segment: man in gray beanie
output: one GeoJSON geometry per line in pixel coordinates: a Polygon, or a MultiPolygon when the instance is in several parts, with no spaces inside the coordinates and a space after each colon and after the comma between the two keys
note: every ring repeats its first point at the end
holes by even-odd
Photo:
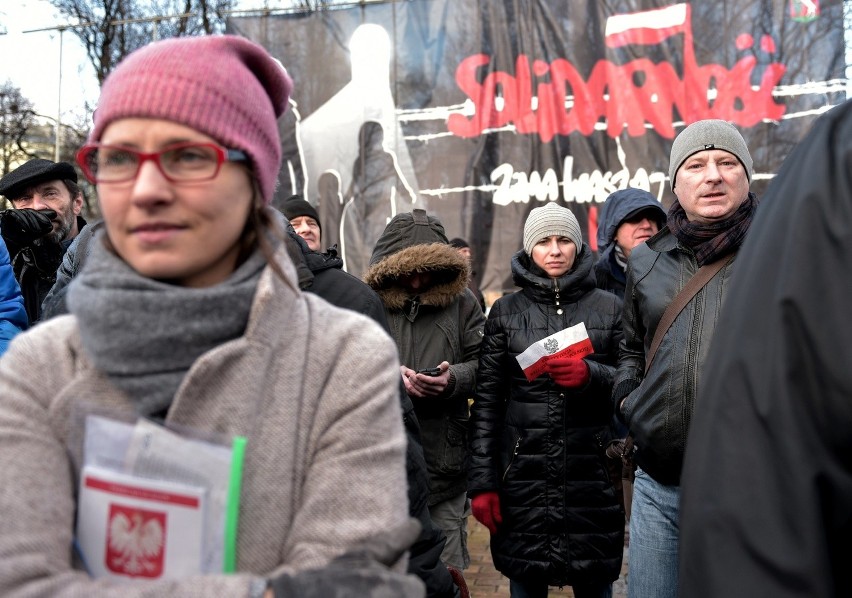
{"type": "Polygon", "coordinates": [[[753,176],[753,162],[745,142],[738,130],[728,122],[720,120],[703,120],[688,126],[675,140],[671,149],[669,172],[672,189],[675,186],[677,171],[689,157],[703,150],[716,149],[723,150],[732,154],[743,165],[749,182],[753,176]]]}
{"type": "Polygon", "coordinates": [[[735,256],[751,224],[758,202],[756,196],[748,191],[753,174],[753,161],[743,137],[733,125],[721,120],[704,120],[689,125],[676,138],[671,147],[669,178],[677,199],[667,214],[666,225],[647,242],[634,248],[629,258],[623,310],[623,335],[612,393],[617,413],[627,426],[635,445],[634,459],[636,467],[630,524],[630,598],[676,598],[678,575],[680,476],[688,429],[705,359],[722,305],[730,289],[731,277],[736,267],[735,256]],[[693,276],[704,284],[681,292],[693,276]],[[681,309],[677,311],[661,320],[672,302],[681,309]]]}

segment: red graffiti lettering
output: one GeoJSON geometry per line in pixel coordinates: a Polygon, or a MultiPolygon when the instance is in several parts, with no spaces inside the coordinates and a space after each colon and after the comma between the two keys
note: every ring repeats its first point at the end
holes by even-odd
{"type": "MultiPolygon", "coordinates": [[[[473,101],[474,115],[451,114],[447,122],[449,132],[463,138],[475,137],[487,130],[513,125],[519,134],[538,134],[542,142],[548,142],[556,135],[567,135],[576,131],[588,137],[601,119],[606,120],[607,134],[615,139],[625,128],[631,137],[645,135],[647,124],[663,137],[674,138],[675,110],[686,123],[708,118],[722,119],[747,127],[765,119],[780,120],[786,106],[775,102],[771,93],[786,71],[784,64],[774,62],[764,65],[758,86],[753,81],[758,59],[752,54],[743,57],[729,69],[719,64],[698,65],[695,59],[689,5],[681,4],[662,9],[614,17],[607,24],[606,44],[612,48],[630,44],[656,44],[674,34],[684,34],[683,76],[679,76],[670,62],[655,63],[642,57],[620,65],[607,60],[598,61],[585,81],[571,61],[561,58],[549,63],[520,55],[516,58],[514,75],[499,70],[481,74],[491,62],[491,56],[479,54],[464,59],[457,69],[456,80],[461,90],[473,101]]],[[[742,34],[735,39],[738,51],[754,47],[752,35],[742,34]]],[[[773,53],[776,46],[771,38],[764,35],[760,42],[761,51],[773,53]]]]}

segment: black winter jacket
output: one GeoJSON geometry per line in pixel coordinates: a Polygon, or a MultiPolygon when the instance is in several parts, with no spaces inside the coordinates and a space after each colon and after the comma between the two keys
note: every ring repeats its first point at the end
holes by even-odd
{"type": "Polygon", "coordinates": [[[401,364],[413,369],[431,368],[446,360],[450,363],[451,384],[441,398],[412,398],[421,429],[422,443],[428,467],[431,491],[428,504],[433,505],[464,493],[467,480],[467,438],[468,400],[473,397],[483,327],[485,319],[477,300],[467,287],[469,268],[467,260],[448,244],[441,223],[421,210],[412,213],[398,214],[388,225],[376,245],[365,280],[380,296],[385,307],[391,333],[398,346],[401,364]],[[399,282],[416,272],[430,272],[433,283],[414,297],[399,282]]]}
{"type": "Polygon", "coordinates": [[[613,395],[616,405],[626,396],[620,415],[634,437],[636,447],[635,462],[657,482],[666,485],[679,485],[684,450],[700,377],[736,263],[736,257],[699,291],[679,314],[663,338],[649,371],[645,374],[645,356],[650,346],[658,324],[667,306],[699,268],[692,250],[679,243],[666,226],[656,235],[632,251],[628,264],[628,273],[623,315],[624,338],[620,346],[618,370],[615,378],[613,395]]]}
{"type": "Polygon", "coordinates": [[[476,396],[471,415],[471,458],[469,495],[498,490],[503,521],[490,543],[495,567],[510,578],[540,580],[559,586],[590,582],[607,582],[618,578],[622,560],[624,515],[607,472],[604,451],[610,436],[611,407],[610,396],[621,332],[621,301],[614,295],[595,288],[592,267],[594,259],[588,245],[584,244],[573,269],[554,282],[532,264],[528,255],[521,250],[511,259],[514,282],[523,289],[498,299],[489,313],[482,347],[476,396]],[[569,389],[558,386],[546,373],[529,383],[515,358],[532,344],[579,322],[584,322],[595,352],[585,358],[592,378],[583,389],[569,389]]]}
{"type": "MultiPolygon", "coordinates": [[[[48,319],[44,316],[42,305],[57,280],[57,270],[61,265],[64,255],[74,240],[70,239],[57,244],[53,243],[46,243],[39,247],[34,245],[20,246],[8,240],[6,242],[16,279],[19,284],[31,327],[43,319],[48,319]]],[[[87,224],[85,219],[81,215],[76,215],[76,222],[78,229],[78,236],[86,230],[87,224]]]]}

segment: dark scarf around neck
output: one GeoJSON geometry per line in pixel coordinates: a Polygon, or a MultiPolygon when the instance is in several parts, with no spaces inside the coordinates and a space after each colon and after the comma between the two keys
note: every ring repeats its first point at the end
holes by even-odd
{"type": "Polygon", "coordinates": [[[731,216],[725,219],[709,224],[690,222],[682,206],[676,201],[670,209],[667,218],[667,225],[672,234],[684,245],[692,249],[700,266],[713,262],[736,250],[740,247],[751,224],[759,201],[753,193],[749,192],[748,196],[731,216]]]}

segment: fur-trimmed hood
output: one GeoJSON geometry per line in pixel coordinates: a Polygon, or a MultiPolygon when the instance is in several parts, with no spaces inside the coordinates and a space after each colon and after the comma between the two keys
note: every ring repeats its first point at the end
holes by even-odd
{"type": "Polygon", "coordinates": [[[467,259],[448,243],[443,227],[437,218],[429,216],[422,210],[415,210],[411,213],[400,214],[393,218],[377,242],[369,267],[364,277],[365,282],[379,294],[387,309],[402,309],[407,301],[415,296],[399,284],[399,279],[418,273],[429,273],[433,276],[431,285],[418,295],[420,304],[444,308],[465,292],[470,274],[470,269],[467,259]]]}

